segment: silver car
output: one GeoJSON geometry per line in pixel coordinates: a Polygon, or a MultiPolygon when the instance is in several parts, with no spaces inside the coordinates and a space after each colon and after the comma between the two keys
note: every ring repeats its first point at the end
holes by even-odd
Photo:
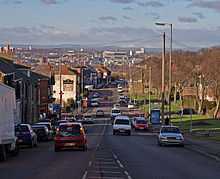
{"type": "Polygon", "coordinates": [[[179,145],[184,146],[184,138],[178,127],[174,126],[162,126],[160,130],[160,132],[158,136],[158,143],[160,146],[165,145],[179,145]]]}

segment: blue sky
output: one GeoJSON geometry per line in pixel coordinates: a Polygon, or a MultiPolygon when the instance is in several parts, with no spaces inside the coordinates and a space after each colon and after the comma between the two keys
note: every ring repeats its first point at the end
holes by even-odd
{"type": "Polygon", "coordinates": [[[114,45],[130,47],[138,46],[151,47],[158,47],[160,44],[160,35],[162,31],[166,31],[169,40],[169,34],[168,27],[159,27],[155,26],[155,22],[165,22],[172,23],[174,27],[174,47],[190,48],[193,47],[206,47],[220,44],[220,26],[219,22],[220,14],[220,0],[0,0],[0,41],[3,43],[8,41],[15,44],[62,44],[66,43],[77,44],[108,45],[114,45]]]}

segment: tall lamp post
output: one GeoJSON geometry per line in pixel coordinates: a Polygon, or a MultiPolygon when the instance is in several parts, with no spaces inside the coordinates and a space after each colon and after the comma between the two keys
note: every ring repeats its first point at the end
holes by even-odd
{"type": "Polygon", "coordinates": [[[161,26],[166,26],[166,25],[170,26],[170,53],[169,57],[170,55],[169,60],[169,89],[168,96],[169,112],[169,119],[171,116],[171,98],[172,82],[172,45],[173,41],[172,43],[173,39],[173,24],[171,23],[155,23],[156,25],[161,26]]]}

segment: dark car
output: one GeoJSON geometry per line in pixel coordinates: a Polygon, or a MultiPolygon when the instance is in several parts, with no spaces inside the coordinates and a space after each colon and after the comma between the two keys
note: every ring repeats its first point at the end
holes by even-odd
{"type": "Polygon", "coordinates": [[[104,115],[105,115],[103,110],[99,109],[96,111],[96,117],[104,117],[104,115]]]}
{"type": "Polygon", "coordinates": [[[179,111],[179,114],[188,115],[190,115],[192,112],[192,116],[193,115],[197,114],[195,110],[192,108],[184,108],[184,109],[179,111]]]}
{"type": "Polygon", "coordinates": [[[31,147],[36,147],[37,145],[37,136],[33,129],[32,128],[30,124],[20,124],[15,127],[15,132],[16,136],[18,139],[18,144],[21,145],[29,145],[31,147]]]}
{"type": "Polygon", "coordinates": [[[85,151],[87,148],[87,141],[84,129],[81,123],[62,123],[57,130],[57,132],[54,141],[55,152],[57,152],[61,150],[62,149],[81,149],[85,151]]]}
{"type": "Polygon", "coordinates": [[[33,129],[37,136],[38,141],[47,141],[52,139],[52,137],[49,133],[49,132],[48,128],[44,125],[32,125],[32,129],[33,129]]]}

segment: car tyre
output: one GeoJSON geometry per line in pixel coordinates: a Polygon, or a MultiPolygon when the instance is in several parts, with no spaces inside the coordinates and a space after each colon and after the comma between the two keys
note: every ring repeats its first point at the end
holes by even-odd
{"type": "Polygon", "coordinates": [[[131,131],[128,131],[128,136],[130,136],[131,135],[131,131]]]}
{"type": "Polygon", "coordinates": [[[59,147],[55,147],[54,150],[56,152],[60,152],[60,148],[59,147]]]}
{"type": "Polygon", "coordinates": [[[3,145],[1,146],[0,147],[0,161],[6,161],[7,157],[6,149],[4,145],[3,145]]]}
{"type": "Polygon", "coordinates": [[[113,135],[116,135],[116,131],[113,130],[113,135]]]}
{"type": "Polygon", "coordinates": [[[88,149],[87,145],[84,145],[82,148],[83,151],[87,151],[88,149]]]}

